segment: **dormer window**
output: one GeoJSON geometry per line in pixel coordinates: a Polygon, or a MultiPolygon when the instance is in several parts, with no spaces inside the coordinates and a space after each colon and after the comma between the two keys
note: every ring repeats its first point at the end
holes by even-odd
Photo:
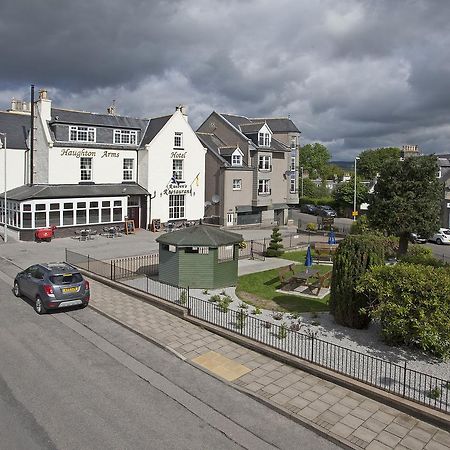
{"type": "Polygon", "coordinates": [[[242,156],[239,154],[233,154],[232,157],[232,166],[242,166],[242,156]]]}
{"type": "Polygon", "coordinates": [[[117,144],[122,144],[135,145],[137,141],[137,131],[133,130],[120,130],[116,129],[115,131],[114,129],[114,143],[117,144]]]}
{"type": "Polygon", "coordinates": [[[270,137],[270,133],[260,132],[258,135],[258,145],[261,146],[266,147],[270,147],[270,143],[271,139],[270,137]]]}
{"type": "Polygon", "coordinates": [[[77,126],[69,126],[69,132],[70,132],[69,136],[70,141],[75,142],[96,142],[96,132],[95,128],[91,127],[77,126]]]}
{"type": "Polygon", "coordinates": [[[243,162],[243,154],[239,148],[236,148],[232,154],[231,157],[231,165],[234,166],[242,166],[243,162]]]}

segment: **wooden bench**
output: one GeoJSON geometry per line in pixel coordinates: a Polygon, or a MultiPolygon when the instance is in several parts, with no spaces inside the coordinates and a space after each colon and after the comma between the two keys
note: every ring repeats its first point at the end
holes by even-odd
{"type": "Polygon", "coordinates": [[[338,244],[331,244],[319,242],[316,242],[314,245],[315,255],[317,259],[317,263],[321,263],[319,262],[323,261],[331,262],[334,255],[338,247],[338,244]]]}
{"type": "Polygon", "coordinates": [[[308,289],[310,290],[313,295],[319,295],[320,291],[323,287],[329,287],[329,286],[331,279],[332,272],[331,271],[322,275],[318,274],[314,277],[309,279],[306,284],[308,289]],[[314,290],[318,291],[314,293],[314,290]]]}
{"type": "Polygon", "coordinates": [[[294,268],[295,264],[290,264],[290,265],[282,267],[278,270],[278,275],[280,282],[281,286],[280,287],[282,288],[289,284],[291,281],[295,273],[294,272],[294,268]]]}

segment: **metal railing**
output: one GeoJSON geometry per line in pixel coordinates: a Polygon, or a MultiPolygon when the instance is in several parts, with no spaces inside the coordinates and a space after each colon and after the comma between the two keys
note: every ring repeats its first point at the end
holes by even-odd
{"type": "Polygon", "coordinates": [[[318,338],[311,332],[304,332],[300,329],[291,327],[285,323],[278,324],[262,320],[250,314],[244,309],[234,310],[219,304],[190,295],[189,288],[183,288],[156,281],[141,273],[129,272],[122,268],[119,278],[114,262],[102,262],[66,249],[66,261],[71,264],[83,268],[96,274],[136,288],[163,300],[185,306],[191,316],[220,327],[317,365],[396,395],[447,413],[450,413],[450,381],[408,368],[407,363],[399,364],[368,355],[318,338]]]}

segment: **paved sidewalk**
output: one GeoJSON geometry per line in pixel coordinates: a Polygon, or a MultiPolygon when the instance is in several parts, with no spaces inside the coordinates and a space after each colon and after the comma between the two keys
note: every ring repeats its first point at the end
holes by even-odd
{"type": "Polygon", "coordinates": [[[287,412],[302,422],[310,425],[351,447],[371,450],[396,449],[415,449],[439,450],[450,449],[450,434],[426,423],[361,395],[255,352],[176,317],[147,303],[91,280],[92,289],[95,294],[91,301],[93,307],[199,366],[287,412]]]}

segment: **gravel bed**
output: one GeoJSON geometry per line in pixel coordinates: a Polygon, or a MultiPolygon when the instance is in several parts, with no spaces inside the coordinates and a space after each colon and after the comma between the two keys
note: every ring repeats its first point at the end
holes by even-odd
{"type": "MultiPolygon", "coordinates": [[[[328,312],[316,313],[308,313],[300,314],[295,320],[290,313],[282,313],[282,319],[274,320],[272,311],[262,309],[262,314],[252,316],[264,321],[279,325],[284,322],[288,327],[293,323],[301,324],[301,332],[306,333],[311,332],[324,341],[338,345],[371,356],[402,365],[406,362],[408,368],[446,380],[450,380],[450,361],[444,362],[416,350],[389,346],[382,342],[379,323],[373,321],[366,330],[358,330],[344,327],[335,323],[332,315],[328,312]]],[[[212,295],[225,293],[233,300],[229,308],[235,311],[239,310],[239,305],[243,302],[237,297],[234,286],[230,288],[210,290],[205,295],[201,289],[190,289],[190,295],[207,301],[212,295]]],[[[248,310],[250,316],[254,309],[251,305],[248,310]]]]}

